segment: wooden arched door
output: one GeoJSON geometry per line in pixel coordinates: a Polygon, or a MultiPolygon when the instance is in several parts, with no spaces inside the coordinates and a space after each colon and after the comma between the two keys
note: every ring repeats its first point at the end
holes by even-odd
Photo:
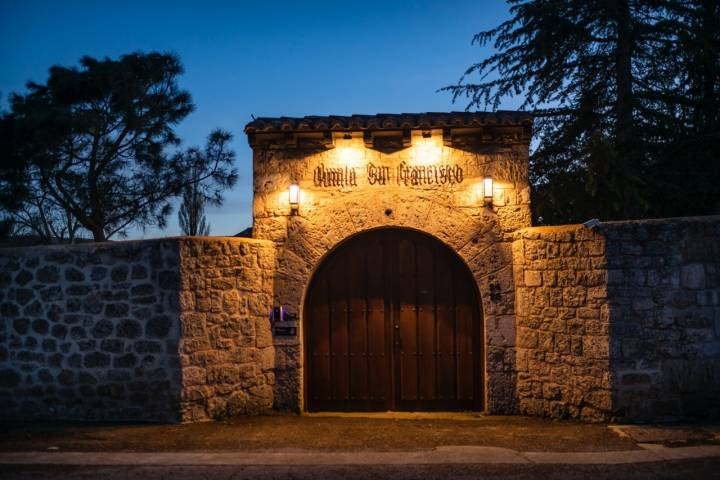
{"type": "Polygon", "coordinates": [[[482,406],[482,320],[477,291],[471,273],[454,252],[434,238],[413,230],[389,228],[369,231],[349,239],[326,258],[313,277],[306,298],[304,311],[305,375],[306,410],[311,411],[460,410],[480,410],[482,406]]]}

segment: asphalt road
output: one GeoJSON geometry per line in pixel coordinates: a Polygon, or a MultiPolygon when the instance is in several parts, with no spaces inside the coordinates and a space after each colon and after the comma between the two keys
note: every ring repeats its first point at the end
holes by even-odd
{"type": "Polygon", "coordinates": [[[112,480],[137,480],[156,479],[179,480],[201,479],[205,480],[282,479],[307,480],[344,479],[406,480],[415,479],[510,479],[514,480],[535,479],[591,480],[688,479],[720,479],[720,458],[619,465],[435,465],[373,466],[209,466],[122,466],[116,467],[58,466],[1,466],[0,476],[5,480],[36,479],[81,480],[95,479],[112,480]]]}

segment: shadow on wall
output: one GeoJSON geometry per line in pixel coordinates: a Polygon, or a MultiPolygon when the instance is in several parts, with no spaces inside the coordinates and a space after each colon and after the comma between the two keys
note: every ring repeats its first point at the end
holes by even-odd
{"type": "Polygon", "coordinates": [[[669,420],[683,417],[720,416],[720,217],[698,217],[684,219],[607,223],[602,229],[606,237],[606,254],[608,274],[608,301],[610,308],[610,364],[612,375],[614,414],[622,420],[669,420]]]}
{"type": "Polygon", "coordinates": [[[180,332],[177,320],[179,283],[178,244],[171,240],[141,241],[2,249],[0,253],[0,312],[2,319],[0,334],[0,417],[16,419],[137,420],[178,421],[181,391],[178,347],[180,332]]]}
{"type": "Polygon", "coordinates": [[[720,217],[611,222],[592,229],[577,225],[529,228],[519,232],[513,245],[515,273],[518,338],[517,352],[519,411],[524,414],[595,421],[621,420],[628,421],[661,420],[704,415],[716,415],[720,406],[720,217]]]}

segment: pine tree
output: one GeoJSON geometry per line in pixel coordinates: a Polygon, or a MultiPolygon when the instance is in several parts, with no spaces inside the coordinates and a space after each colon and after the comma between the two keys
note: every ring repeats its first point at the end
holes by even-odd
{"type": "Polygon", "coordinates": [[[182,234],[190,236],[208,236],[210,231],[210,225],[207,221],[204,212],[206,204],[220,206],[223,202],[222,191],[233,186],[238,178],[234,170],[228,175],[218,175],[214,174],[221,165],[232,165],[235,158],[234,152],[227,147],[233,137],[230,133],[220,130],[216,130],[209,135],[204,151],[192,146],[180,155],[183,159],[182,163],[188,166],[187,172],[190,182],[183,188],[182,201],[178,214],[178,221],[182,234]]]}
{"type": "Polygon", "coordinates": [[[12,95],[11,111],[0,116],[0,131],[3,135],[0,164],[0,207],[11,217],[21,201],[7,199],[20,198],[29,201],[42,195],[91,234],[96,241],[104,241],[115,235],[123,235],[130,226],[142,228],[152,224],[163,228],[171,211],[171,200],[182,194],[183,188],[192,181],[186,175],[194,166],[217,187],[231,186],[237,178],[225,140],[213,144],[225,149],[212,156],[190,157],[174,152],[180,142],[173,128],[194,109],[189,93],[178,86],[177,79],[183,67],[176,55],[156,53],[132,53],[115,59],[82,57],[79,67],[52,66],[46,84],[28,83],[28,93],[12,95]],[[208,160],[205,164],[195,164],[199,160],[208,160]]]}
{"type": "MultiPolygon", "coordinates": [[[[677,186],[677,169],[668,168],[668,153],[690,143],[698,146],[709,134],[713,139],[718,126],[703,119],[703,129],[692,131],[690,118],[699,115],[704,119],[717,114],[717,31],[716,0],[699,0],[694,2],[611,0],[510,0],[512,18],[495,28],[477,34],[472,41],[482,44],[492,43],[497,53],[469,67],[457,85],[447,87],[455,100],[463,96],[469,100],[468,108],[498,108],[507,97],[525,96],[522,107],[535,113],[535,135],[539,142],[531,157],[531,181],[535,190],[533,209],[549,223],[581,221],[591,217],[614,219],[661,215],[678,210],[666,206],[669,179],[674,179],[677,186]],[[477,83],[467,82],[475,74],[481,78],[477,83]],[[690,93],[694,78],[698,94],[690,93]]],[[[719,196],[717,172],[711,168],[711,179],[703,195],[706,202],[719,196]]],[[[692,157],[704,167],[717,163],[711,154],[696,152],[692,157]]],[[[686,201],[680,207],[684,214],[706,212],[686,201]]],[[[699,179],[685,174],[685,190],[699,179]]]]}
{"type": "Polygon", "coordinates": [[[654,61],[647,65],[647,84],[653,87],[645,101],[647,124],[654,162],[651,174],[655,186],[652,216],[675,216],[691,214],[707,214],[720,212],[720,3],[716,0],[663,2],[662,16],[657,23],[663,42],[658,42],[654,61]]]}
{"type": "MultiPolygon", "coordinates": [[[[183,235],[192,236],[208,236],[210,231],[210,226],[207,222],[204,212],[204,199],[199,191],[197,183],[192,183],[183,190],[182,202],[178,214],[179,225],[183,235]]],[[[196,172],[192,173],[196,176],[196,172]]]]}

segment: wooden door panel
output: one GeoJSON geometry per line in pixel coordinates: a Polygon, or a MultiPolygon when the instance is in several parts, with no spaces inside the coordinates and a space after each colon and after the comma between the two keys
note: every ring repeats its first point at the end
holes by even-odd
{"type": "Polygon", "coordinates": [[[381,405],[380,409],[391,409],[391,366],[390,359],[392,338],[388,334],[388,330],[390,321],[389,317],[391,309],[388,303],[388,288],[389,268],[386,263],[390,257],[381,238],[371,237],[367,243],[367,271],[368,339],[369,369],[368,395],[372,403],[381,405]]]}
{"type": "Polygon", "coordinates": [[[329,278],[331,354],[331,398],[342,402],[349,400],[348,331],[348,321],[346,270],[346,265],[344,261],[332,265],[329,278]]]}
{"type": "Polygon", "coordinates": [[[313,329],[309,331],[307,339],[309,353],[307,357],[309,382],[308,395],[311,401],[330,398],[331,372],[330,345],[330,329],[329,296],[327,286],[327,278],[322,278],[308,294],[308,299],[306,303],[307,318],[313,318],[313,329]]]}
{"type": "Polygon", "coordinates": [[[416,253],[417,281],[417,312],[418,334],[418,368],[421,373],[418,377],[418,400],[435,400],[437,384],[436,329],[436,315],[434,265],[434,250],[428,242],[417,242],[416,253]]]}
{"type": "Polygon", "coordinates": [[[450,400],[455,399],[457,379],[454,373],[456,369],[455,317],[453,273],[451,266],[443,254],[439,254],[436,266],[437,301],[437,326],[438,348],[437,356],[438,362],[438,371],[443,372],[438,375],[438,400],[450,400]]]}
{"type": "Polygon", "coordinates": [[[416,297],[417,293],[415,263],[415,251],[416,245],[411,241],[401,238],[397,245],[397,271],[394,276],[398,281],[397,321],[395,329],[399,337],[399,347],[396,351],[399,355],[400,368],[399,379],[400,393],[399,397],[401,401],[418,399],[418,370],[417,361],[418,349],[416,297]]]}
{"type": "Polygon", "coordinates": [[[366,309],[367,298],[365,262],[367,249],[362,246],[358,246],[348,260],[348,269],[347,276],[349,314],[348,312],[349,358],[349,394],[350,400],[359,400],[364,401],[368,399],[368,375],[367,364],[368,360],[367,353],[368,347],[366,309]]]}

